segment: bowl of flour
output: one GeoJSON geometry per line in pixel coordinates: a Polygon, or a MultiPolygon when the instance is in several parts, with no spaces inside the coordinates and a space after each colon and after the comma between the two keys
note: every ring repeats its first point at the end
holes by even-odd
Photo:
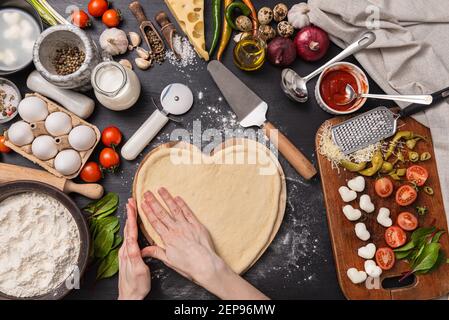
{"type": "Polygon", "coordinates": [[[0,299],[60,299],[73,289],[79,288],[80,279],[87,265],[90,242],[87,224],[81,212],[74,202],[66,195],[52,186],[38,182],[26,181],[19,181],[0,185],[0,299]]]}

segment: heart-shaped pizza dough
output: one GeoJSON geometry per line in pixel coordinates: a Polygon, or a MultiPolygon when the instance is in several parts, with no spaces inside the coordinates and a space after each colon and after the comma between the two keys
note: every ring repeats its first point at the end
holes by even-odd
{"type": "Polygon", "coordinates": [[[272,153],[264,146],[257,142],[241,138],[238,144],[228,144],[225,148],[218,150],[211,156],[205,155],[191,145],[157,148],[148,155],[140,166],[134,181],[134,193],[138,206],[139,215],[142,221],[145,233],[158,245],[164,247],[162,240],[152,227],[141,208],[144,193],[149,190],[159,197],[156,191],[161,187],[165,187],[175,196],[182,196],[200,221],[210,232],[216,251],[231,267],[236,273],[241,273],[248,269],[262,254],[268,246],[277,232],[285,210],[285,180],[281,167],[272,153]]]}

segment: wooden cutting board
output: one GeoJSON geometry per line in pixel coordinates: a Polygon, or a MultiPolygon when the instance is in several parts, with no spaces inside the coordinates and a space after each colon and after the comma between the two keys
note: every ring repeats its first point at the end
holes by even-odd
{"type": "MultiPolygon", "coordinates": [[[[429,171],[429,179],[426,184],[433,188],[435,193],[432,197],[420,191],[417,201],[410,207],[401,208],[395,203],[394,194],[386,199],[382,199],[375,194],[374,187],[374,178],[366,178],[366,187],[364,193],[369,194],[377,210],[371,214],[367,214],[365,223],[371,235],[371,239],[366,242],[362,241],[356,237],[354,229],[355,222],[348,221],[341,210],[345,204],[339,195],[338,188],[357,175],[343,169],[338,173],[336,169],[332,169],[331,164],[328,160],[317,152],[329,228],[339,283],[344,294],[349,299],[433,299],[449,293],[449,264],[444,264],[435,271],[429,274],[416,276],[415,282],[403,288],[386,289],[383,284],[377,289],[367,289],[365,284],[354,285],[346,275],[347,269],[354,267],[360,270],[364,270],[364,260],[357,255],[358,248],[373,241],[377,248],[387,246],[384,237],[385,228],[378,224],[376,220],[378,209],[383,206],[391,210],[391,218],[395,223],[398,213],[405,211],[415,212],[415,205],[420,205],[429,207],[429,213],[424,217],[419,218],[420,226],[430,226],[434,219],[436,227],[447,231],[447,224],[431,136],[429,129],[411,118],[406,118],[398,121],[400,130],[409,130],[429,138],[427,142],[419,142],[414,150],[420,153],[426,151],[430,152],[432,157],[429,161],[419,163],[429,171]]],[[[384,271],[381,277],[381,284],[387,278],[398,276],[409,270],[407,262],[397,261],[393,269],[388,271],[384,271]]],[[[449,258],[449,237],[445,233],[441,239],[442,248],[449,258]]],[[[348,118],[341,117],[328,120],[332,126],[348,118]]],[[[326,123],[317,131],[316,144],[318,151],[319,135],[326,123]]],[[[355,208],[359,208],[358,202],[361,194],[351,203],[355,208]]],[[[394,182],[396,191],[401,182],[394,182]]]]}

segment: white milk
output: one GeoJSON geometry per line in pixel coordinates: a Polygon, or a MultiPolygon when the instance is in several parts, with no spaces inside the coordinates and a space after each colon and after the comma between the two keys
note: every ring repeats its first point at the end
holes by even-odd
{"type": "Polygon", "coordinates": [[[132,70],[128,69],[113,61],[106,61],[97,66],[92,75],[92,84],[94,88],[96,97],[103,106],[112,110],[119,111],[127,109],[134,105],[138,99],[141,91],[141,84],[136,74],[132,70]]]}

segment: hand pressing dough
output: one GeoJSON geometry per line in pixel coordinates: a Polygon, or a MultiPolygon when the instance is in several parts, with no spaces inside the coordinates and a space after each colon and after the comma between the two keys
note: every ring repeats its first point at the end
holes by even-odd
{"type": "Polygon", "coordinates": [[[164,186],[175,196],[182,196],[198,218],[210,232],[217,252],[231,267],[236,273],[241,273],[248,269],[262,254],[274,237],[279,226],[278,215],[285,212],[285,181],[278,162],[263,145],[253,142],[248,144],[246,140],[241,140],[246,142],[245,146],[240,144],[227,147],[214,153],[210,158],[192,146],[188,149],[176,147],[172,148],[160,148],[146,158],[137,172],[134,183],[134,195],[137,201],[139,214],[146,232],[157,245],[164,247],[163,242],[153,229],[141,208],[144,191],[150,190],[160,199],[156,191],[160,187],[164,186]],[[240,159],[258,159],[257,163],[245,161],[241,164],[217,164],[216,160],[225,158],[240,159]],[[187,164],[179,163],[179,154],[185,159],[202,159],[202,164],[187,164]],[[176,154],[175,158],[170,156],[176,154]]]}

